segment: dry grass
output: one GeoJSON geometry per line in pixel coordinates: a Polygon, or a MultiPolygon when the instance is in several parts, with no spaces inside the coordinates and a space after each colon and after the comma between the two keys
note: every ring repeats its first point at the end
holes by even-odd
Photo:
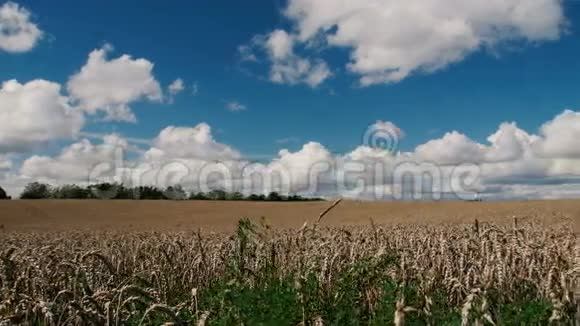
{"type": "MultiPolygon", "coordinates": [[[[264,202],[164,201],[94,201],[90,200],[76,201],[72,200],[64,201],[0,201],[0,225],[4,225],[6,230],[35,231],[49,230],[58,231],[90,229],[95,230],[175,231],[200,228],[210,231],[234,231],[239,218],[246,217],[256,220],[264,216],[274,228],[299,228],[305,221],[316,222],[320,213],[329,206],[329,202],[272,203],[264,202]]],[[[360,203],[352,201],[345,201],[323,218],[322,224],[337,226],[368,225],[371,218],[378,224],[455,224],[470,223],[477,219],[482,222],[492,222],[498,224],[511,224],[514,216],[521,220],[532,219],[548,225],[563,218],[580,217],[580,201],[486,202],[482,203],[454,202],[429,203],[397,202],[393,203],[377,202],[360,203]]]]}

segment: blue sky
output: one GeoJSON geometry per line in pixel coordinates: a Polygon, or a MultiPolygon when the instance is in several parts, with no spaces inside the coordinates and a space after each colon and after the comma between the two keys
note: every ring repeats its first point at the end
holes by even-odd
{"type": "MultiPolygon", "coordinates": [[[[303,141],[318,140],[339,153],[350,150],[359,145],[366,126],[377,120],[391,120],[405,130],[407,136],[401,146],[408,149],[447,131],[459,130],[482,142],[502,121],[514,121],[527,130],[534,131],[544,122],[564,109],[580,107],[580,60],[580,44],[573,18],[580,13],[580,7],[572,2],[566,7],[570,23],[569,32],[558,41],[531,45],[517,44],[512,48],[500,49],[498,54],[482,51],[469,56],[463,61],[434,74],[416,76],[395,85],[379,85],[361,89],[353,87],[357,79],[339,66],[335,77],[315,90],[303,85],[293,86],[271,84],[241,71],[237,47],[249,41],[255,35],[286,25],[280,14],[281,3],[265,2],[258,6],[232,1],[198,1],[169,6],[163,3],[134,1],[87,3],[65,1],[56,5],[42,1],[20,1],[22,5],[33,11],[37,22],[50,35],[32,52],[18,55],[2,54],[0,63],[1,79],[13,78],[24,81],[40,77],[64,83],[84,63],[89,52],[109,42],[116,48],[113,56],[127,53],[140,58],[146,58],[155,64],[155,75],[164,86],[180,76],[188,86],[198,82],[199,95],[180,94],[173,105],[132,104],[138,114],[139,124],[114,124],[89,126],[89,131],[115,131],[136,137],[154,137],[161,128],[171,124],[192,125],[204,121],[221,130],[218,138],[246,152],[274,155],[280,146],[274,140],[293,137],[303,141]],[[224,101],[236,100],[246,105],[249,109],[236,115],[224,110],[224,101]]],[[[342,53],[329,53],[329,60],[344,63],[349,59],[342,53]]]]}
{"type": "MultiPolygon", "coordinates": [[[[31,13],[29,20],[44,33],[29,50],[23,51],[0,51],[0,81],[15,80],[22,84],[41,78],[61,85],[63,96],[68,96],[67,83],[86,64],[89,53],[107,46],[113,47],[105,53],[109,61],[126,54],[154,63],[152,74],[163,91],[162,102],[139,98],[128,103],[137,121],[102,121],[99,115],[87,114],[82,129],[72,137],[58,137],[41,142],[33,150],[6,152],[13,162],[10,173],[18,173],[19,165],[32,155],[56,156],[64,147],[79,140],[80,135],[114,133],[126,138],[153,139],[167,126],[193,127],[206,122],[212,129],[212,137],[249,157],[258,157],[262,160],[274,159],[283,148],[298,152],[309,141],[320,143],[331,153],[348,153],[362,145],[364,132],[377,121],[389,121],[405,132],[396,149],[411,153],[419,146],[454,130],[478,144],[488,145],[486,138],[498,130],[500,123],[514,121],[520,129],[531,135],[538,134],[540,127],[568,109],[573,111],[580,106],[580,40],[579,36],[580,6],[577,2],[539,1],[548,8],[562,10],[556,22],[541,23],[543,6],[529,8],[529,21],[482,23],[500,30],[492,36],[478,35],[480,43],[462,50],[460,58],[436,59],[463,44],[454,41],[448,50],[445,43],[432,45],[437,50],[422,63],[443,65],[432,71],[399,58],[402,65],[409,64],[411,71],[401,80],[361,85],[360,78],[366,74],[348,66],[355,61],[356,39],[337,45],[328,36],[346,28],[347,23],[337,20],[336,24],[317,30],[320,35],[301,40],[300,31],[307,27],[285,10],[292,7],[308,11],[308,1],[273,1],[250,5],[237,1],[180,1],[176,2],[110,1],[89,2],[67,1],[18,1],[18,5],[31,13]],[[273,82],[269,73],[274,59],[268,57],[265,41],[277,29],[294,39],[293,56],[310,60],[312,64],[322,60],[330,75],[315,86],[300,81],[273,82]],[[167,88],[177,77],[183,80],[186,88],[169,101],[167,88]],[[241,46],[256,54],[258,62],[244,60],[241,46]],[[226,108],[233,101],[245,106],[244,110],[233,112],[226,108]]],[[[488,18],[465,16],[460,12],[454,17],[473,25],[488,18]]],[[[401,45],[405,56],[413,57],[416,53],[413,45],[401,45]]],[[[367,74],[385,72],[380,67],[367,74]]],[[[380,5],[388,9],[390,0],[380,5]]],[[[386,42],[383,49],[389,50],[390,43],[386,42]]],[[[378,25],[376,34],[384,33],[378,25]]],[[[490,8],[499,12],[504,8],[490,8]]],[[[483,1],[470,1],[475,5],[483,1]]]]}

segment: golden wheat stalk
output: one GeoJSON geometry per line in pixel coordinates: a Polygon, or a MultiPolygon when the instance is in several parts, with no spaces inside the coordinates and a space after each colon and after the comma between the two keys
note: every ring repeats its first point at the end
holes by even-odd
{"type": "Polygon", "coordinates": [[[576,305],[576,326],[580,325],[580,233],[576,234],[575,257],[575,265],[574,269],[575,281],[575,289],[574,298],[576,305]]]}
{"type": "Polygon", "coordinates": [[[325,215],[326,215],[339,204],[342,202],[343,198],[339,198],[330,206],[322,212],[321,212],[317,221],[317,224],[320,223],[320,222],[325,215]]]}
{"type": "MultiPolygon", "coordinates": [[[[241,253],[238,238],[230,233],[203,234],[199,231],[159,233],[116,232],[96,233],[67,232],[60,234],[6,232],[0,238],[0,248],[13,248],[0,251],[0,324],[32,324],[42,320],[46,325],[92,323],[112,326],[133,323],[170,322],[174,324],[197,321],[198,326],[212,323],[221,316],[216,309],[198,305],[216,281],[231,273],[232,262],[243,261],[242,279],[234,278],[229,282],[246,282],[252,287],[260,285],[261,270],[273,270],[277,279],[293,278],[298,297],[296,303],[303,324],[332,324],[332,317],[308,310],[308,276],[316,276],[323,291],[335,288],[343,272],[351,270],[362,261],[377,264],[387,260],[393,252],[399,259],[381,269],[378,277],[389,278],[398,285],[409,281],[418,282],[419,295],[425,298],[425,303],[409,300],[409,306],[402,298],[403,292],[393,304],[395,325],[404,325],[405,318],[436,321],[431,299],[440,290],[447,294],[445,303],[462,312],[462,324],[502,324],[495,303],[486,291],[492,287],[505,303],[520,293],[515,285],[533,282],[542,288],[530,299],[553,300],[553,322],[576,318],[567,312],[570,301],[580,304],[580,236],[570,231],[570,221],[566,220],[565,226],[548,228],[539,223],[519,223],[515,233],[510,225],[495,225],[479,221],[479,237],[468,231],[472,225],[447,226],[401,225],[386,227],[371,224],[363,227],[313,229],[306,226],[299,230],[264,230],[257,227],[254,232],[273,232],[264,237],[259,234],[247,239],[241,253]]],[[[372,313],[380,303],[384,294],[381,289],[365,285],[360,288],[366,310],[372,313]]]]}
{"type": "Polygon", "coordinates": [[[578,213],[576,217],[573,217],[573,224],[575,236],[576,237],[575,242],[575,247],[574,268],[573,272],[575,284],[574,299],[576,306],[576,319],[575,323],[577,326],[580,325],[580,213],[578,213]]]}

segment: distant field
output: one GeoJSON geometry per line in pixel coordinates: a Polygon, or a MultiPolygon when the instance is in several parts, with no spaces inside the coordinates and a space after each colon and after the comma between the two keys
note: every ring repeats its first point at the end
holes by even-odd
{"type": "MultiPolygon", "coordinates": [[[[195,201],[103,201],[93,200],[77,201],[73,200],[61,201],[29,201],[15,200],[0,202],[0,224],[6,230],[24,231],[35,230],[51,230],[55,231],[93,229],[150,230],[169,231],[200,228],[207,231],[230,231],[236,228],[238,219],[245,217],[257,220],[263,217],[274,227],[283,228],[296,228],[302,226],[305,221],[313,222],[331,202],[294,202],[290,203],[195,201]]],[[[462,202],[365,202],[345,201],[329,213],[323,220],[323,224],[336,226],[369,224],[371,218],[378,224],[451,224],[470,223],[477,218],[480,222],[512,223],[514,216],[521,220],[530,219],[550,224],[567,219],[580,220],[580,200],[570,201],[485,202],[480,203],[462,202]]]]}

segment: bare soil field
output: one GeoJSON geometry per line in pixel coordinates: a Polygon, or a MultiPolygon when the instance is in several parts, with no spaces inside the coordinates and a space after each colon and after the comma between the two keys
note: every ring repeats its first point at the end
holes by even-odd
{"type": "MultiPolygon", "coordinates": [[[[207,231],[231,231],[235,229],[240,218],[247,217],[255,221],[264,217],[269,224],[277,228],[300,228],[307,220],[310,224],[316,221],[320,213],[329,206],[332,202],[237,202],[207,201],[139,201],[61,200],[39,201],[12,200],[14,201],[0,201],[0,227],[5,230],[18,231],[110,230],[165,231],[200,229],[207,231]]],[[[512,223],[514,217],[521,221],[529,219],[548,224],[560,223],[564,220],[580,221],[580,200],[554,201],[486,202],[366,202],[344,201],[323,218],[322,224],[331,226],[368,225],[371,219],[377,224],[455,224],[472,223],[476,218],[481,222],[491,222],[498,224],[512,223]]]]}

